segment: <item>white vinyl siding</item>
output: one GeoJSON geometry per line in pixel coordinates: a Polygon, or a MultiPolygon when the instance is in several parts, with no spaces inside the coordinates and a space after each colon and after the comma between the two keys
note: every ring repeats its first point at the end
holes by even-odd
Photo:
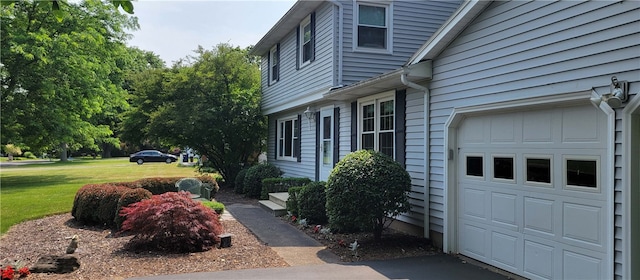
{"type": "MultiPolygon", "coordinates": [[[[606,2],[575,2],[571,1],[549,2],[545,1],[519,2],[494,2],[459,35],[433,62],[434,77],[429,86],[431,90],[430,139],[431,196],[430,201],[432,230],[443,232],[444,182],[444,166],[447,161],[444,149],[444,125],[454,108],[575,92],[588,91],[595,87],[603,87],[599,90],[605,92],[612,75],[621,80],[639,82],[640,36],[640,1],[606,2]]],[[[624,269],[620,257],[623,253],[621,212],[615,212],[615,259],[615,274],[618,279],[624,269]]],[[[615,191],[614,195],[615,209],[623,209],[620,178],[616,169],[615,191]]]]}

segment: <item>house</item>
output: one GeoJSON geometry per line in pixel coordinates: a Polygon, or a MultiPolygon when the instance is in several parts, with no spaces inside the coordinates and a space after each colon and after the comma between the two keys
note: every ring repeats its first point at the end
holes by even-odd
{"type": "MultiPolygon", "coordinates": [[[[398,218],[409,228],[419,228],[447,252],[458,253],[530,279],[636,279],[640,276],[640,141],[640,1],[527,1],[465,1],[432,35],[421,39],[424,43],[402,67],[392,67],[383,73],[322,92],[297,107],[285,107],[272,111],[274,121],[287,113],[293,116],[309,107],[316,118],[298,118],[298,123],[309,121],[300,135],[302,162],[315,156],[318,163],[325,163],[322,132],[338,139],[338,151],[327,156],[340,157],[351,148],[370,148],[370,121],[374,121],[373,147],[385,150],[386,131],[393,131],[394,155],[412,176],[412,212],[398,218]],[[320,104],[336,104],[332,118],[334,126],[317,125],[327,113],[320,104]],[[385,119],[385,102],[390,95],[394,98],[393,121],[385,119]],[[393,129],[386,130],[376,123],[393,125],[393,129]],[[379,109],[369,115],[368,108],[379,109]]],[[[316,165],[305,167],[292,159],[291,176],[307,176],[316,165]]],[[[276,150],[278,130],[272,126],[271,154],[276,150]]]]}
{"type": "MultiPolygon", "coordinates": [[[[341,0],[337,1],[298,1],[253,48],[250,53],[261,56],[262,90],[262,110],[269,120],[267,153],[269,162],[279,167],[287,177],[307,177],[317,181],[325,181],[338,160],[353,151],[365,148],[378,150],[392,156],[413,173],[412,211],[400,218],[422,234],[424,216],[425,185],[424,176],[424,134],[406,129],[405,123],[421,123],[424,117],[407,110],[406,104],[423,100],[406,100],[405,87],[399,78],[402,68],[431,35],[445,22],[458,7],[462,1],[363,1],[341,0]],[[378,81],[394,84],[381,90],[374,88],[378,81]],[[414,154],[415,149],[422,151],[421,155],[414,154]],[[354,87],[361,90],[349,90],[354,87]]],[[[411,77],[406,81],[413,82],[426,78],[427,63],[418,63],[411,77]]]]}

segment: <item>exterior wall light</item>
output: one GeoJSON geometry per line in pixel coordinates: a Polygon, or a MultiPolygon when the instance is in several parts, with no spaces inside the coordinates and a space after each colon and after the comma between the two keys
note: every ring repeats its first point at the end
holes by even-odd
{"type": "Polygon", "coordinates": [[[304,112],[304,114],[309,121],[314,120],[315,118],[315,112],[311,111],[309,107],[307,107],[307,108],[304,112]]]}
{"type": "Polygon", "coordinates": [[[618,108],[622,106],[622,104],[628,100],[628,81],[618,81],[617,76],[611,76],[611,84],[610,86],[611,92],[603,95],[599,97],[596,95],[590,99],[593,104],[597,107],[599,107],[600,103],[604,101],[612,108],[618,108]]]}

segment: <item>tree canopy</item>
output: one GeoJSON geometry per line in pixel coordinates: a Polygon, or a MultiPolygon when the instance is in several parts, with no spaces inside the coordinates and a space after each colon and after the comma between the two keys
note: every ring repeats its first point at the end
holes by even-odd
{"type": "Polygon", "coordinates": [[[125,80],[124,66],[131,58],[125,43],[128,35],[125,31],[139,28],[136,19],[120,13],[114,5],[97,1],[88,1],[77,4],[69,3],[66,8],[70,12],[62,14],[64,20],[60,22],[50,15],[56,2],[16,1],[9,5],[1,5],[1,47],[0,84],[2,88],[1,104],[3,111],[0,117],[2,133],[1,142],[20,144],[36,151],[44,151],[60,148],[62,160],[66,159],[66,148],[83,146],[96,149],[100,140],[110,137],[113,133],[111,124],[102,122],[100,115],[105,116],[127,107],[126,98],[127,93],[122,86],[125,80]]]}
{"type": "Polygon", "coordinates": [[[248,49],[243,49],[225,44],[219,44],[210,51],[200,47],[195,51],[196,55],[176,64],[170,69],[152,69],[137,74],[132,80],[132,90],[131,108],[124,120],[122,138],[134,143],[152,142],[161,145],[188,146],[207,158],[212,167],[219,171],[227,182],[231,182],[243,164],[255,157],[262,149],[266,135],[266,122],[260,111],[260,73],[257,61],[248,55],[248,49]]]}

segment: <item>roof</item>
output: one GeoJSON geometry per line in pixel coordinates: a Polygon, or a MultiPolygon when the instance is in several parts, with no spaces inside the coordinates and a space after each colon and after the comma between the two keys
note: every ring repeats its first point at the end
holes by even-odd
{"type": "Polygon", "coordinates": [[[484,10],[492,1],[476,0],[467,0],[457,9],[447,21],[443,24],[409,60],[409,64],[414,64],[424,60],[430,60],[434,58],[439,54],[484,10]]]}
{"type": "Polygon", "coordinates": [[[270,48],[277,44],[279,42],[302,22],[302,20],[319,7],[325,1],[309,0],[298,0],[280,20],[260,39],[252,49],[250,54],[260,56],[266,54],[270,48]]]}

